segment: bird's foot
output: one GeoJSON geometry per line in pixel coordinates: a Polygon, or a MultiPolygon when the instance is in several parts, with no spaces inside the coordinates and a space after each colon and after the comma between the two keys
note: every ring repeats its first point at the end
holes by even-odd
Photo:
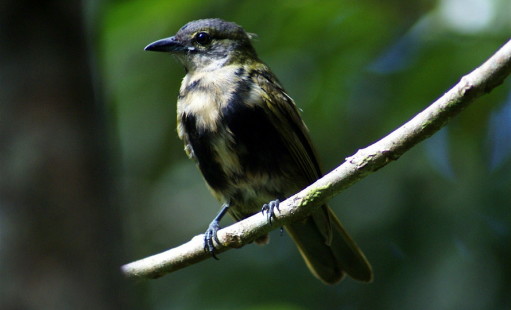
{"type": "Polygon", "coordinates": [[[216,243],[220,243],[220,242],[217,236],[217,233],[220,228],[219,223],[217,220],[213,220],[210,224],[204,235],[204,251],[208,253],[214,258],[218,261],[218,257],[214,254],[216,249],[214,245],[214,241],[218,242],[216,243]]]}
{"type": "Polygon", "coordinates": [[[280,211],[279,207],[279,203],[280,203],[279,199],[275,199],[277,200],[270,201],[268,204],[264,204],[261,211],[263,214],[266,213],[269,224],[271,225],[272,221],[272,218],[275,218],[275,209],[279,211],[280,211]]]}
{"type": "Polygon", "coordinates": [[[227,212],[229,208],[229,203],[224,203],[220,211],[210,224],[204,235],[204,251],[210,254],[214,258],[218,260],[217,256],[215,254],[216,249],[214,245],[215,240],[219,245],[220,242],[217,236],[217,233],[220,228],[219,224],[220,221],[227,212]]]}

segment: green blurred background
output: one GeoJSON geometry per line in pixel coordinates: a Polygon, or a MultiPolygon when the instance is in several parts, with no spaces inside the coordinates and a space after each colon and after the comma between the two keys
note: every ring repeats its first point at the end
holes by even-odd
{"type": "MultiPolygon", "coordinates": [[[[184,70],[172,56],[142,50],[148,43],[172,35],[189,20],[217,17],[236,22],[257,35],[254,44],[261,59],[269,65],[301,109],[326,172],[343,162],[344,158],[384,136],[419,112],[450,88],[464,75],[479,65],[509,39],[511,33],[510,0],[334,1],[286,0],[282,1],[112,0],[84,2],[85,22],[93,32],[89,44],[96,69],[95,81],[106,110],[104,136],[109,137],[110,164],[124,240],[119,262],[126,263],[178,245],[203,232],[220,207],[212,198],[193,162],[187,159],[176,133],[176,98],[184,70]]],[[[332,200],[330,204],[366,254],[374,267],[375,279],[372,284],[362,284],[348,279],[335,286],[325,286],[310,274],[288,236],[273,231],[270,244],[263,247],[252,245],[222,254],[219,261],[209,260],[155,280],[141,281],[121,280],[129,286],[132,309],[238,309],[259,310],[344,309],[511,309],[511,82],[509,78],[504,84],[480,99],[442,130],[388,166],[358,183],[332,200]]]]}

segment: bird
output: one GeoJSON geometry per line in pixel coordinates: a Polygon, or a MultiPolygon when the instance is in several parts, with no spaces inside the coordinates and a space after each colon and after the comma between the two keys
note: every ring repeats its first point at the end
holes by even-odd
{"type": "MultiPolygon", "coordinates": [[[[252,44],[255,35],[247,32],[238,24],[217,18],[209,18],[189,22],[180,28],[174,36],[158,40],[146,46],[145,50],[172,54],[183,65],[185,72],[177,98],[177,131],[179,138],[183,141],[186,154],[195,161],[209,189],[222,206],[220,211],[210,224],[204,235],[204,249],[216,258],[214,240],[218,243],[217,232],[220,228],[220,221],[228,212],[237,222],[259,212],[267,212],[270,223],[279,202],[311,184],[323,175],[306,126],[296,105],[268,66],[260,60],[252,44]]],[[[336,284],[347,275],[360,282],[371,282],[373,278],[372,268],[365,255],[344,228],[338,218],[328,206],[324,205],[307,218],[283,227],[292,238],[311,273],[326,284],[336,284]]],[[[261,244],[268,243],[268,235],[257,238],[255,242],[261,244]]]]}

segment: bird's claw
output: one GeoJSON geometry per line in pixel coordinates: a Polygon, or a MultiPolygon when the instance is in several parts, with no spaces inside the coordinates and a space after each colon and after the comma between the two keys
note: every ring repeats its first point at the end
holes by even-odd
{"type": "Polygon", "coordinates": [[[214,259],[218,260],[218,258],[215,254],[216,249],[214,245],[214,240],[218,243],[221,243],[220,242],[217,236],[217,233],[220,228],[218,221],[214,221],[210,223],[210,224],[204,235],[204,251],[210,254],[214,259]]]}
{"type": "Polygon", "coordinates": [[[279,204],[280,203],[279,199],[275,199],[277,200],[270,201],[268,204],[264,204],[261,210],[261,211],[264,215],[265,212],[267,216],[267,219],[270,225],[272,224],[272,218],[276,218],[275,213],[275,209],[279,211],[280,213],[279,204]]]}

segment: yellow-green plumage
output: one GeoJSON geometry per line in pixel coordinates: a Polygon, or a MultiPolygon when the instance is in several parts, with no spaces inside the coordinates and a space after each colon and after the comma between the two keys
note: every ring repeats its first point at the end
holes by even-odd
{"type": "MultiPolygon", "coordinates": [[[[205,19],[191,22],[181,28],[175,36],[152,43],[146,49],[173,53],[183,64],[187,73],[183,80],[178,98],[177,116],[178,120],[178,135],[184,141],[187,154],[196,161],[207,183],[215,197],[225,205],[227,211],[238,221],[260,211],[262,206],[270,201],[288,197],[321,177],[321,171],[306,128],[293,101],[286,93],[268,67],[260,61],[250,42],[250,36],[238,25],[218,19],[205,19]]],[[[285,227],[295,242],[307,265],[314,275],[326,283],[337,283],[346,273],[355,279],[368,282],[372,279],[371,267],[362,252],[346,232],[335,215],[326,205],[303,221],[285,227]]],[[[212,223],[206,234],[206,248],[214,253],[212,240],[215,236],[222,213],[212,223]]]]}

